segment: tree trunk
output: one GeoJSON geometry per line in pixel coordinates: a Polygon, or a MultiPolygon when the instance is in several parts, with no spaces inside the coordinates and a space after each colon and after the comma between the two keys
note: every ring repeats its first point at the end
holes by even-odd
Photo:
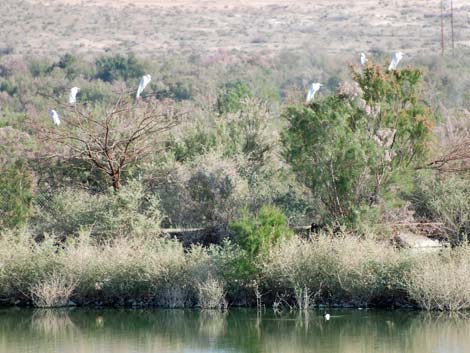
{"type": "Polygon", "coordinates": [[[112,184],[114,191],[116,191],[120,190],[121,186],[120,181],[120,177],[119,173],[114,173],[116,174],[112,175],[112,184]]]}

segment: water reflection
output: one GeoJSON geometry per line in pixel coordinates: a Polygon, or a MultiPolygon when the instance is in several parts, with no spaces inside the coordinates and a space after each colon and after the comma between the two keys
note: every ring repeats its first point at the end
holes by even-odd
{"type": "Polygon", "coordinates": [[[325,321],[321,312],[298,313],[275,315],[271,312],[258,313],[250,310],[232,310],[228,312],[177,310],[74,310],[0,310],[0,352],[16,353],[33,352],[62,352],[67,353],[120,352],[175,352],[194,353],[198,352],[283,353],[313,352],[324,353],[406,352],[423,353],[435,352],[442,353],[462,353],[470,351],[470,317],[466,314],[444,314],[408,312],[352,311],[334,311],[330,321],[325,321]]]}

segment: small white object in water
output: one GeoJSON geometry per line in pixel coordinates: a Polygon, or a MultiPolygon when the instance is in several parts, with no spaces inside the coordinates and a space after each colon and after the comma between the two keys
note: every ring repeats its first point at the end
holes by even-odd
{"type": "Polygon", "coordinates": [[[329,315],[328,313],[324,315],[324,317],[326,321],[330,320],[330,313],[329,315]]]}

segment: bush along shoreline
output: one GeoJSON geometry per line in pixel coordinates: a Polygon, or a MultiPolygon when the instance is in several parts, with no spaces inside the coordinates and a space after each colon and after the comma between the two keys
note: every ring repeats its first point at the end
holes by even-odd
{"type": "Polygon", "coordinates": [[[74,305],[83,306],[187,308],[220,309],[237,306],[252,307],[258,306],[280,310],[307,309],[320,306],[356,307],[417,308],[428,310],[461,310],[470,308],[470,280],[467,275],[470,262],[470,246],[443,250],[439,253],[417,253],[397,248],[386,242],[379,242],[370,235],[361,239],[344,234],[323,234],[307,239],[294,235],[285,236],[251,255],[244,246],[230,241],[205,248],[197,245],[185,250],[181,242],[163,237],[121,238],[99,243],[84,232],[59,244],[54,237],[48,237],[38,243],[26,232],[8,232],[0,237],[0,297],[3,305],[54,307],[74,305]]]}

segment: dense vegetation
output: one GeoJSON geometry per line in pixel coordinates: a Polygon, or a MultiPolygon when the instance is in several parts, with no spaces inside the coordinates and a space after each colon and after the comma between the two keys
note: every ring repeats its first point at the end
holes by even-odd
{"type": "Polygon", "coordinates": [[[69,298],[83,304],[94,302],[125,304],[127,300],[146,300],[147,305],[221,307],[228,302],[245,305],[262,304],[307,308],[312,302],[366,304],[413,303],[427,309],[459,309],[469,307],[466,272],[454,270],[468,265],[466,245],[470,234],[469,125],[464,96],[470,91],[452,69],[459,58],[414,60],[419,69],[403,64],[401,71],[386,71],[387,63],[379,54],[364,67],[318,67],[326,84],[315,101],[304,104],[304,91],[310,78],[297,56],[282,54],[272,66],[260,61],[203,64],[198,57],[176,57],[158,63],[140,60],[134,56],[108,55],[91,62],[68,53],[58,60],[26,59],[12,55],[0,56],[0,226],[1,230],[0,296],[32,301],[40,307],[66,303],[69,298]],[[405,223],[441,223],[439,236],[459,248],[438,254],[416,256],[390,245],[391,229],[383,224],[405,223]],[[217,245],[184,249],[180,242],[167,238],[160,228],[217,227],[217,245]],[[305,239],[293,233],[293,227],[313,224],[326,233],[317,238],[305,239]],[[149,72],[153,78],[140,100],[133,99],[141,75],[149,72]],[[67,105],[68,92],[73,85],[81,88],[77,105],[67,105]],[[56,108],[63,122],[59,127],[52,124],[47,110],[56,108]],[[449,80],[463,88],[457,96],[448,88],[449,80]]]}

